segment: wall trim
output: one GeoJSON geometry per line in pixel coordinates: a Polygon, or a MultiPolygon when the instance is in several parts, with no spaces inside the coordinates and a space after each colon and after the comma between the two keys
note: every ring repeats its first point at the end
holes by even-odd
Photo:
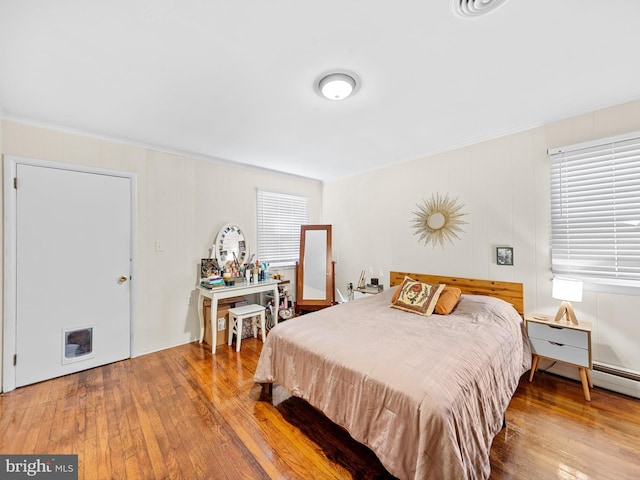
{"type": "Polygon", "coordinates": [[[89,131],[39,121],[26,118],[13,116],[3,114],[0,110],[0,119],[24,125],[47,129],[59,132],[64,133],[87,137],[99,140],[117,143],[125,145],[144,149],[175,156],[217,163],[230,166],[274,174],[283,175],[322,183],[320,180],[313,178],[300,175],[292,174],[254,165],[241,163],[209,155],[201,154],[196,152],[140,142],[132,140],[100,134],[89,131]]]}

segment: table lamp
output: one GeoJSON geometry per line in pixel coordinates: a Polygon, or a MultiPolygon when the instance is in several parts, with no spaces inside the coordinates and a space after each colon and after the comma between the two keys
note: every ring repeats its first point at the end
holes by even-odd
{"type": "Polygon", "coordinates": [[[556,299],[563,300],[554,320],[557,322],[561,320],[566,316],[566,320],[571,322],[577,325],[578,323],[575,313],[572,306],[571,302],[578,302],[582,301],[583,282],[578,280],[568,279],[553,278],[552,285],[552,297],[556,299]]]}

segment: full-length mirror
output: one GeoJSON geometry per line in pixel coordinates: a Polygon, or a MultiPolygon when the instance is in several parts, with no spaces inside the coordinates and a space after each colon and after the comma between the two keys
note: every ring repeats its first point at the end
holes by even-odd
{"type": "Polygon", "coordinates": [[[297,289],[297,309],[298,313],[320,309],[335,304],[335,270],[332,258],[332,232],[331,225],[302,225],[301,229],[300,246],[300,260],[298,264],[296,284],[297,289]]]}

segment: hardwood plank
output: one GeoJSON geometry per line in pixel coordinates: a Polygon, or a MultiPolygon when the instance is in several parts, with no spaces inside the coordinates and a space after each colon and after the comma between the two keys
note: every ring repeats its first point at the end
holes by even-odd
{"type": "MultiPolygon", "coordinates": [[[[259,340],[245,339],[240,354],[223,345],[213,357],[206,345],[193,343],[22,388],[0,395],[0,453],[78,453],[80,479],[307,479],[392,479],[373,453],[301,399],[287,397],[283,389],[274,388],[274,397],[286,398],[275,407],[252,379],[262,345],[259,340]]],[[[640,443],[640,401],[594,387],[591,402],[585,402],[580,383],[540,372],[530,384],[525,373],[507,412],[507,427],[496,436],[491,451],[492,480],[567,479],[635,479],[640,476],[640,464],[637,459],[640,443]]]]}

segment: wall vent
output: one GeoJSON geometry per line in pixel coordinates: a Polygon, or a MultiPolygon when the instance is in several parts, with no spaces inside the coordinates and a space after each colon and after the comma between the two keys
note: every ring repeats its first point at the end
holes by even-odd
{"type": "Polygon", "coordinates": [[[463,17],[475,17],[489,13],[501,5],[506,0],[453,0],[454,11],[459,15],[463,17]]]}

